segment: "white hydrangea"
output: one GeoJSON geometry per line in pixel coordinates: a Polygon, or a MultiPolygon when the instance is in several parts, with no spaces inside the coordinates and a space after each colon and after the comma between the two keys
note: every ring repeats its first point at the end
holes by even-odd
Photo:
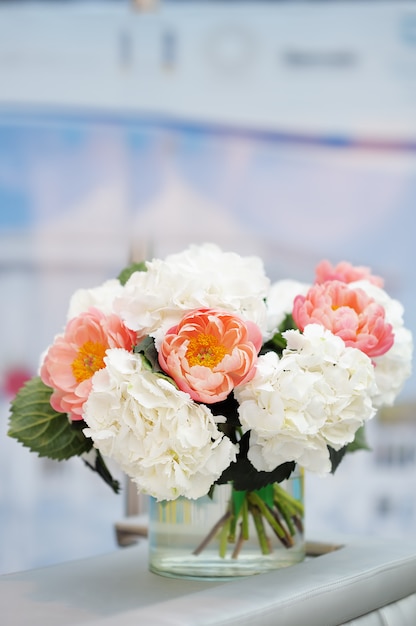
{"type": "Polygon", "coordinates": [[[193,245],[183,252],[169,256],[164,260],[156,259],[147,263],[147,272],[134,272],[127,282],[123,295],[117,299],[116,307],[128,327],[156,338],[157,346],[169,328],[177,324],[185,312],[199,308],[216,308],[241,315],[244,319],[253,321],[264,331],[266,326],[266,307],[264,302],[269,286],[269,280],[265,274],[262,260],[257,257],[244,257],[232,252],[224,252],[215,244],[205,244],[200,246],[193,245]]]}
{"type": "Polygon", "coordinates": [[[311,285],[290,279],[285,279],[276,282],[271,285],[267,298],[267,330],[268,336],[272,336],[277,330],[279,326],[284,320],[287,315],[292,313],[294,300],[297,295],[306,295],[311,285]]]}
{"type": "Polygon", "coordinates": [[[145,367],[140,356],[121,349],[112,349],[107,352],[105,368],[94,373],[92,390],[84,407],[84,418],[88,426],[84,431],[85,435],[92,438],[95,446],[104,455],[116,461],[124,472],[132,478],[140,490],[160,500],[168,500],[183,496],[194,499],[206,494],[213,483],[236,457],[236,446],[218,430],[214,417],[206,406],[194,403],[187,394],[178,390],[169,380],[154,373],[145,367]]]}
{"type": "Polygon", "coordinates": [[[115,298],[121,296],[124,288],[118,279],[111,279],[106,281],[101,285],[97,287],[89,289],[79,289],[71,296],[67,318],[68,320],[73,318],[88,310],[91,307],[95,307],[107,315],[109,315],[115,312],[113,307],[115,298]]]}
{"type": "Polygon", "coordinates": [[[405,327],[403,318],[404,310],[402,304],[397,300],[392,298],[381,288],[374,285],[365,279],[349,284],[353,287],[358,287],[362,289],[379,304],[384,307],[386,321],[392,325],[394,333],[394,344],[385,354],[373,359],[377,386],[377,390],[373,397],[373,403],[378,408],[386,405],[391,407],[412,372],[413,340],[411,331],[405,327]]]}
{"type": "Polygon", "coordinates": [[[280,359],[273,351],[259,357],[256,375],[250,382],[235,389],[235,394],[240,405],[239,414],[244,432],[251,431],[248,458],[258,471],[271,471],[281,463],[294,460],[306,469],[322,475],[331,471],[328,445],[337,450],[353,440],[357,429],[376,413],[370,398],[375,385],[374,370],[370,359],[358,349],[346,347],[343,341],[321,326],[313,324],[306,327],[303,334],[296,330],[286,331],[287,348],[280,359]]]}

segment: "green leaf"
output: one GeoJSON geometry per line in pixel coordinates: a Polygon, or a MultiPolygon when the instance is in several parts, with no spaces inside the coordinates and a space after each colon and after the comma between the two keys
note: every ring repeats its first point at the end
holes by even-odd
{"type": "Polygon", "coordinates": [[[264,354],[270,351],[274,351],[280,356],[287,345],[287,340],[282,336],[285,331],[298,328],[294,321],[292,314],[286,314],[285,318],[281,323],[278,328],[278,332],[275,333],[272,338],[263,345],[260,354],[264,354]]]}
{"type": "Polygon", "coordinates": [[[112,490],[117,494],[119,493],[121,488],[118,480],[114,479],[105,462],[99,450],[94,448],[95,457],[94,462],[90,462],[88,459],[84,458],[84,463],[92,470],[98,473],[105,483],[109,485],[112,490]]]}
{"type": "Polygon", "coordinates": [[[333,447],[328,446],[328,448],[331,464],[331,472],[333,475],[340,464],[347,451],[347,446],[345,446],[339,450],[337,451],[332,448],[333,447]]]}
{"type": "Polygon", "coordinates": [[[345,455],[345,454],[353,452],[360,450],[371,450],[367,443],[366,439],[365,426],[363,425],[356,431],[354,440],[339,450],[337,451],[332,448],[328,446],[331,464],[331,473],[335,473],[336,470],[340,464],[345,455]]]}
{"type": "Polygon", "coordinates": [[[232,489],[232,510],[235,517],[237,519],[240,513],[246,497],[246,491],[241,490],[239,491],[232,489]]]}
{"type": "Polygon", "coordinates": [[[159,364],[158,357],[158,353],[155,347],[154,339],[147,335],[139,344],[134,347],[133,352],[140,355],[146,368],[154,373],[155,375],[165,379],[176,388],[178,388],[174,380],[166,374],[159,364]]]}
{"type": "Polygon", "coordinates": [[[134,263],[123,269],[118,275],[118,279],[122,285],[125,285],[128,280],[132,274],[138,271],[147,271],[147,268],[145,262],[140,262],[138,263],[134,263]]]}
{"type": "Polygon", "coordinates": [[[279,483],[288,478],[294,470],[296,465],[295,462],[287,462],[280,465],[270,472],[256,470],[247,457],[250,432],[244,434],[239,443],[240,447],[236,462],[231,463],[224,471],[216,483],[221,484],[232,482],[235,490],[257,491],[270,484],[277,482],[279,483]]]}
{"type": "Polygon", "coordinates": [[[271,510],[274,506],[274,489],[273,484],[270,484],[256,491],[259,496],[271,510]]]}
{"type": "Polygon", "coordinates": [[[272,338],[268,341],[264,343],[260,351],[260,354],[265,354],[270,351],[274,351],[279,355],[281,355],[283,350],[285,349],[287,344],[286,340],[281,333],[275,333],[272,338]]]}
{"type": "Polygon", "coordinates": [[[353,452],[359,450],[366,450],[370,451],[371,449],[367,442],[366,438],[365,425],[362,425],[356,432],[355,436],[354,441],[347,445],[347,452],[353,452]]]}
{"type": "Polygon", "coordinates": [[[283,463],[270,472],[260,471],[256,470],[248,459],[238,459],[236,463],[231,463],[229,467],[225,469],[222,475],[216,482],[220,484],[232,482],[234,489],[239,490],[256,491],[272,483],[281,482],[289,477],[295,468],[295,463],[291,462],[283,463]]]}
{"type": "Polygon", "coordinates": [[[155,372],[162,372],[159,364],[158,357],[158,353],[153,338],[147,335],[139,344],[134,347],[133,352],[137,354],[142,354],[145,358],[148,364],[150,369],[155,372]]]}
{"type": "Polygon", "coordinates": [[[286,314],[285,318],[284,319],[279,326],[279,330],[281,334],[287,330],[296,329],[298,328],[295,322],[294,321],[292,314],[286,314]]]}
{"type": "Polygon", "coordinates": [[[220,430],[224,431],[235,443],[235,439],[232,435],[236,428],[240,428],[241,424],[238,415],[238,403],[232,392],[226,399],[222,401],[213,403],[208,406],[214,416],[222,416],[226,417],[226,425],[223,424],[219,424],[220,430]]]}
{"type": "Polygon", "coordinates": [[[83,453],[91,449],[92,443],[75,424],[71,424],[66,414],[56,412],[50,405],[52,390],[41,381],[40,377],[35,377],[30,380],[20,389],[11,405],[8,435],[16,439],[25,446],[42,457],[47,457],[57,460],[63,460],[83,453]]]}

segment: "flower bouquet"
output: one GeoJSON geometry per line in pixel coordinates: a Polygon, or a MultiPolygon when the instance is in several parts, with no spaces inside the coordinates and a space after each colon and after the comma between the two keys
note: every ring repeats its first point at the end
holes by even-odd
{"type": "Polygon", "coordinates": [[[229,542],[233,544],[232,557],[237,559],[248,537],[248,518],[252,518],[262,553],[270,551],[268,537],[270,533],[288,548],[301,524],[302,508],[297,499],[285,493],[280,486],[300,468],[323,475],[334,472],[346,453],[366,446],[364,427],[380,406],[392,404],[411,371],[412,335],[404,326],[402,305],[384,292],[382,280],[366,269],[343,262],[335,266],[324,260],[317,266],[313,284],[286,280],[270,283],[260,259],[223,251],[213,244],[204,244],[167,257],[133,265],[95,289],[77,291],[71,298],[66,326],[43,355],[38,375],[23,386],[12,403],[9,434],[37,453],[60,461],[79,454],[116,492],[119,488],[104,459],[113,459],[142,492],[158,501],[193,500],[212,495],[223,484],[230,486],[230,495],[222,516],[194,552],[199,555],[214,537],[219,538],[219,553],[225,556],[229,542]]]}

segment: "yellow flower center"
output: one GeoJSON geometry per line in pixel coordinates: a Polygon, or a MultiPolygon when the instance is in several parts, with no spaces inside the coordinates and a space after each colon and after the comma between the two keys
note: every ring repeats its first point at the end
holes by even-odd
{"type": "Polygon", "coordinates": [[[227,351],[224,346],[219,343],[217,338],[211,335],[200,333],[196,337],[192,337],[189,342],[186,354],[187,361],[190,366],[198,365],[207,367],[212,369],[219,363],[220,363],[227,353],[227,351]]]}
{"type": "Polygon", "coordinates": [[[72,363],[72,372],[77,382],[80,383],[92,377],[96,371],[105,367],[104,358],[106,351],[106,347],[102,344],[88,341],[79,348],[77,356],[72,363]]]}

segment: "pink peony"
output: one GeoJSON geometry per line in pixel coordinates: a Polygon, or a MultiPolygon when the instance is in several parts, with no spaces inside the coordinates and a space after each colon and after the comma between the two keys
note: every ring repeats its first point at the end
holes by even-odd
{"type": "Polygon", "coordinates": [[[180,389],[188,393],[193,400],[210,404],[224,400],[236,386],[251,379],[254,375],[257,356],[262,344],[262,336],[259,328],[255,323],[243,320],[233,314],[212,309],[197,309],[184,316],[179,324],[168,331],[160,347],[159,362],[163,370],[171,376],[180,389]]]}
{"type": "Polygon", "coordinates": [[[315,283],[321,284],[327,281],[337,280],[346,283],[348,283],[364,279],[379,287],[383,287],[384,282],[382,278],[372,274],[370,268],[363,266],[354,266],[347,262],[343,261],[334,266],[327,260],[322,260],[317,266],[315,272],[315,283]]]}
{"type": "Polygon", "coordinates": [[[319,324],[330,330],[333,334],[342,338],[347,346],[358,348],[371,358],[380,356],[388,351],[394,343],[394,335],[392,326],[385,321],[385,310],[362,290],[358,288],[352,289],[342,282],[338,281],[330,281],[322,284],[318,284],[311,287],[306,296],[299,295],[294,299],[293,318],[298,327],[302,332],[307,324],[315,323],[319,324]]]}
{"type": "Polygon", "coordinates": [[[57,337],[52,345],[48,350],[42,364],[40,374],[42,381],[48,386],[54,388],[50,401],[52,407],[59,412],[67,413],[71,420],[83,420],[82,407],[90,392],[92,383],[91,378],[96,371],[105,367],[104,358],[108,348],[123,348],[129,350],[135,345],[137,337],[136,333],[128,329],[117,315],[106,315],[94,307],[70,320],[66,326],[64,334],[57,337]]]}

